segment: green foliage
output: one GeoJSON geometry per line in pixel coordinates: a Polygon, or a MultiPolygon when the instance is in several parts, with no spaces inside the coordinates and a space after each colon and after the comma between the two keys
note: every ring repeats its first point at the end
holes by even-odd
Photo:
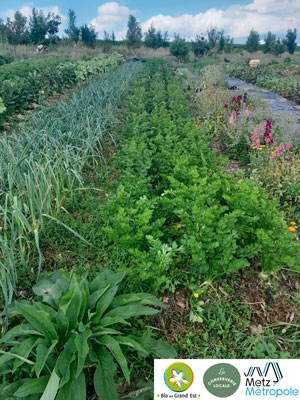
{"type": "Polygon", "coordinates": [[[89,26],[86,24],[80,27],[79,33],[78,40],[83,42],[86,45],[92,47],[94,47],[95,41],[97,37],[97,34],[94,27],[93,26],[89,26]]]}
{"type": "Polygon", "coordinates": [[[0,66],[3,65],[11,63],[13,61],[11,57],[0,55],[0,66]]]}
{"type": "Polygon", "coordinates": [[[290,28],[287,33],[286,38],[284,42],[286,46],[288,51],[290,54],[294,54],[294,50],[295,51],[297,45],[296,41],[297,37],[297,30],[295,29],[292,31],[290,28]]]}
{"type": "Polygon", "coordinates": [[[176,353],[171,346],[150,337],[124,335],[124,326],[130,326],[129,321],[145,315],[150,316],[160,312],[155,307],[164,308],[163,303],[153,296],[145,293],[120,295],[120,286],[125,274],[104,270],[89,283],[86,274],[81,280],[66,273],[56,272],[51,276],[46,276],[32,288],[38,297],[37,301],[16,301],[10,322],[11,328],[1,340],[2,344],[0,367],[5,377],[5,384],[1,387],[0,398],[11,398],[59,400],[86,399],[86,385],[94,377],[94,390],[100,400],[118,400],[114,378],[118,365],[126,381],[130,384],[130,373],[126,357],[123,351],[124,346],[134,350],[140,357],[157,356],[157,351],[164,358],[174,358],[176,353]]]}
{"type": "MultiPolygon", "coordinates": [[[[42,270],[42,256],[39,239],[46,219],[60,224],[59,215],[66,193],[71,193],[74,189],[82,186],[84,173],[95,168],[102,159],[102,141],[108,130],[117,125],[117,110],[141,66],[133,63],[128,63],[115,70],[95,79],[79,92],[75,93],[68,101],[60,102],[51,111],[43,110],[34,115],[30,127],[20,133],[2,134],[0,139],[2,151],[0,161],[2,197],[0,205],[1,211],[1,221],[0,246],[2,257],[0,261],[0,281],[5,311],[12,299],[19,277],[30,273],[27,262],[29,257],[36,251],[38,255],[38,275],[42,270]]],[[[70,232],[82,240],[83,238],[71,229],[70,232]]],[[[62,222],[63,229],[69,229],[62,222]]]]}
{"type": "Polygon", "coordinates": [[[27,28],[27,18],[24,16],[18,11],[17,11],[14,16],[14,20],[12,22],[9,18],[6,23],[6,32],[7,38],[9,43],[16,46],[16,45],[21,44],[28,44],[30,37],[29,32],[27,28]]]}
{"type": "Polygon", "coordinates": [[[127,34],[126,35],[126,39],[129,46],[137,47],[141,45],[142,37],[142,33],[140,25],[137,20],[133,15],[129,15],[128,26],[127,34]]]}
{"type": "Polygon", "coordinates": [[[210,48],[209,44],[203,36],[201,36],[197,35],[195,41],[192,42],[192,49],[194,53],[195,56],[197,57],[205,55],[208,52],[210,48]]]}
{"type": "Polygon", "coordinates": [[[205,129],[198,131],[188,114],[185,97],[176,79],[170,72],[166,64],[158,62],[148,62],[143,77],[137,85],[128,108],[127,123],[125,127],[125,139],[122,143],[120,154],[116,161],[116,167],[122,172],[116,193],[112,195],[102,211],[106,216],[106,225],[103,231],[107,238],[112,259],[119,259],[120,267],[126,262],[131,283],[134,287],[150,287],[154,292],[173,289],[184,282],[195,282],[199,279],[212,279],[243,269],[258,259],[265,271],[275,270],[285,265],[295,268],[299,265],[298,246],[289,233],[281,213],[277,212],[277,203],[270,201],[264,193],[249,181],[242,182],[221,172],[215,166],[215,157],[209,150],[205,129]]]}
{"type": "Polygon", "coordinates": [[[59,29],[59,25],[61,24],[61,20],[60,16],[50,12],[46,15],[44,15],[43,11],[33,8],[29,23],[30,29],[30,34],[32,42],[36,44],[43,42],[45,39],[46,35],[48,35],[51,43],[53,37],[57,33],[59,29]]]}
{"type": "Polygon", "coordinates": [[[259,44],[260,38],[259,34],[255,30],[251,30],[246,42],[246,50],[248,50],[250,52],[254,52],[259,50],[259,44]]]}
{"type": "Polygon", "coordinates": [[[187,59],[189,52],[189,44],[184,40],[186,39],[181,38],[178,36],[176,36],[174,41],[171,43],[170,48],[170,53],[181,61],[183,61],[187,59]]]}
{"type": "Polygon", "coordinates": [[[236,77],[251,83],[255,84],[260,87],[268,89],[285,97],[298,102],[300,101],[300,72],[298,64],[289,64],[285,63],[283,64],[267,65],[259,66],[255,69],[249,67],[248,65],[232,64],[229,70],[227,70],[229,74],[236,77]]]}
{"type": "Polygon", "coordinates": [[[0,98],[0,114],[4,113],[6,110],[6,108],[1,97],[0,98]]]}
{"type": "Polygon", "coordinates": [[[168,32],[165,32],[164,37],[159,29],[157,32],[153,24],[151,26],[145,34],[144,42],[146,47],[156,49],[160,47],[164,47],[168,46],[168,32]]]}
{"type": "Polygon", "coordinates": [[[66,34],[71,41],[76,42],[78,41],[79,33],[79,29],[80,28],[76,27],[76,15],[74,11],[75,10],[69,9],[68,12],[68,27],[65,31],[66,34]]]}
{"type": "Polygon", "coordinates": [[[60,93],[66,88],[72,87],[75,83],[83,81],[93,76],[96,76],[106,72],[110,68],[116,67],[119,62],[119,57],[114,53],[111,57],[106,57],[102,55],[98,56],[91,60],[74,62],[69,60],[56,57],[50,57],[45,59],[11,63],[2,67],[0,81],[0,94],[6,107],[6,111],[5,116],[10,116],[24,109],[28,108],[35,102],[39,101],[41,94],[45,97],[56,93],[60,93]]]}
{"type": "Polygon", "coordinates": [[[264,53],[269,53],[277,55],[281,54],[285,51],[285,47],[284,42],[279,39],[281,38],[277,38],[276,40],[276,35],[275,35],[270,32],[269,31],[265,40],[264,49],[264,53]]]}

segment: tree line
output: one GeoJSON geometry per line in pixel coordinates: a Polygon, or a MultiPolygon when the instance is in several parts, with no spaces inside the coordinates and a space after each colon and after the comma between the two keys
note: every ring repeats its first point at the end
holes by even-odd
{"type": "Polygon", "coordinates": [[[294,30],[288,29],[285,39],[281,39],[271,32],[269,32],[265,38],[263,46],[260,43],[260,37],[259,33],[254,30],[251,31],[246,42],[245,48],[250,52],[254,52],[259,50],[262,48],[265,53],[269,53],[277,55],[281,54],[287,50],[290,54],[293,54],[295,50],[297,45],[296,41],[297,37],[297,31],[295,28],[294,30]]]}
{"type": "MultiPolygon", "coordinates": [[[[162,47],[170,47],[171,54],[177,57],[184,59],[188,54],[191,49],[197,57],[205,55],[212,51],[225,52],[231,52],[233,45],[233,38],[224,34],[224,31],[219,31],[214,27],[210,28],[205,34],[197,35],[195,39],[190,42],[176,34],[171,42],[167,31],[163,32],[151,25],[147,32],[142,33],[142,29],[138,21],[134,15],[130,15],[128,21],[126,38],[123,42],[129,46],[138,47],[143,44],[147,47],[155,49],[162,47]]],[[[12,21],[9,17],[6,21],[0,20],[0,41],[7,42],[15,46],[25,44],[48,44],[55,43],[61,39],[57,36],[61,24],[61,20],[60,16],[53,13],[44,14],[42,10],[38,10],[33,7],[32,14],[28,19],[17,10],[12,21]]],[[[288,29],[285,39],[281,39],[270,32],[266,36],[264,45],[260,45],[260,34],[252,29],[245,44],[246,51],[253,52],[262,49],[265,53],[280,54],[287,50],[289,53],[293,54],[296,47],[297,30],[288,29]]],[[[97,38],[97,34],[94,26],[85,24],[77,27],[77,18],[74,10],[69,9],[68,14],[68,24],[67,28],[64,32],[68,40],[75,43],[81,42],[86,45],[93,47],[97,38]]],[[[104,36],[102,40],[104,47],[107,48],[117,43],[114,31],[110,33],[104,31],[104,36]]]]}

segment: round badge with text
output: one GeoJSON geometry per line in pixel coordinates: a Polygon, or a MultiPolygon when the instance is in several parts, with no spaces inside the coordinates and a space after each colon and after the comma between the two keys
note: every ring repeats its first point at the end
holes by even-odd
{"type": "Polygon", "coordinates": [[[211,366],[205,373],[203,379],[204,384],[209,393],[217,397],[224,398],[232,396],[238,389],[240,384],[241,379],[239,371],[235,367],[230,364],[225,363],[221,363],[211,366]]]}

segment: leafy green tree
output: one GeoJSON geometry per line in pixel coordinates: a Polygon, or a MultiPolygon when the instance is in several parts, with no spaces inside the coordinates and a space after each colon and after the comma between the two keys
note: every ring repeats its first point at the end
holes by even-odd
{"type": "Polygon", "coordinates": [[[127,35],[126,36],[128,45],[131,46],[137,47],[141,45],[142,37],[142,33],[140,25],[137,20],[133,15],[129,15],[127,35]]]}
{"type": "Polygon", "coordinates": [[[260,45],[259,46],[260,38],[259,33],[254,30],[251,30],[247,40],[246,43],[246,50],[248,50],[250,52],[254,52],[258,50],[260,45]]]}
{"type": "Polygon", "coordinates": [[[297,37],[297,30],[295,29],[292,31],[290,28],[287,32],[286,38],[284,41],[285,46],[286,44],[287,49],[290,54],[293,54],[297,45],[296,41],[297,37]]]}
{"type": "Polygon", "coordinates": [[[6,32],[7,38],[9,43],[16,47],[18,45],[23,44],[27,44],[29,41],[29,33],[27,27],[27,18],[24,16],[18,11],[17,11],[14,16],[14,20],[7,19],[6,28],[6,32]]]}
{"type": "Polygon", "coordinates": [[[185,40],[185,39],[178,37],[180,36],[175,34],[175,38],[173,42],[171,43],[170,48],[170,53],[177,58],[182,61],[183,61],[186,59],[187,59],[189,52],[189,45],[185,40]]]}
{"type": "Polygon", "coordinates": [[[68,27],[65,31],[66,34],[71,41],[76,42],[78,41],[79,32],[79,28],[76,26],[76,22],[77,18],[75,13],[74,10],[70,9],[69,8],[68,15],[68,27]]]}
{"type": "Polygon", "coordinates": [[[32,12],[29,23],[30,29],[30,34],[32,42],[36,44],[43,42],[45,39],[46,35],[48,35],[51,42],[56,33],[58,32],[59,26],[61,23],[61,19],[59,16],[49,12],[47,16],[45,16],[42,10],[38,10],[33,7],[32,12]]]}
{"type": "Polygon", "coordinates": [[[192,49],[196,57],[202,56],[206,54],[207,54],[210,49],[210,46],[208,42],[205,38],[204,36],[197,35],[195,41],[192,42],[192,49]]]}
{"type": "Polygon", "coordinates": [[[47,34],[49,37],[51,43],[56,33],[58,33],[59,29],[59,25],[61,24],[61,18],[53,13],[48,13],[48,14],[46,18],[47,24],[47,34]]]}
{"type": "Polygon", "coordinates": [[[169,38],[168,31],[165,31],[163,35],[163,47],[168,47],[169,45],[169,38]]]}
{"type": "Polygon", "coordinates": [[[32,15],[31,15],[29,24],[30,26],[30,33],[31,39],[33,43],[37,44],[45,40],[45,35],[46,37],[48,26],[47,28],[47,23],[46,18],[42,10],[36,10],[34,7],[32,10],[32,15]]]}
{"type": "Polygon", "coordinates": [[[3,19],[0,18],[0,39],[3,44],[7,41],[7,30],[6,25],[3,20],[3,19]]]}
{"type": "Polygon", "coordinates": [[[276,45],[276,36],[270,32],[268,32],[267,36],[265,39],[264,49],[264,53],[271,53],[275,54],[277,52],[275,51],[276,45]]]}
{"type": "Polygon", "coordinates": [[[114,31],[112,31],[111,38],[112,42],[115,43],[116,39],[114,31]]]}
{"type": "Polygon", "coordinates": [[[112,40],[109,33],[108,32],[104,30],[104,34],[103,47],[104,52],[106,52],[110,50],[112,45],[112,40]]]}
{"type": "Polygon", "coordinates": [[[276,41],[275,48],[275,54],[278,55],[284,53],[284,52],[286,49],[286,48],[285,44],[283,40],[282,39],[281,41],[279,37],[276,41]]]}
{"type": "Polygon", "coordinates": [[[285,43],[279,38],[276,39],[276,35],[275,35],[270,32],[269,31],[265,40],[264,51],[264,53],[269,53],[277,55],[282,54],[285,50],[285,43]]]}
{"type": "Polygon", "coordinates": [[[210,48],[212,48],[216,47],[220,39],[220,32],[217,31],[216,27],[211,27],[207,32],[208,41],[210,48]]]}
{"type": "Polygon", "coordinates": [[[97,37],[97,34],[94,27],[91,25],[89,26],[86,24],[80,27],[81,35],[81,39],[84,44],[90,47],[94,47],[95,41],[97,37]]]}
{"type": "Polygon", "coordinates": [[[145,35],[145,39],[144,40],[146,47],[152,48],[156,49],[160,47],[163,47],[164,43],[164,40],[161,31],[156,31],[156,30],[153,24],[152,24],[150,28],[148,30],[145,35]]]}
{"type": "Polygon", "coordinates": [[[219,31],[218,47],[218,51],[221,52],[231,52],[233,41],[233,37],[232,39],[229,35],[225,36],[224,33],[223,29],[220,33],[219,31]]]}

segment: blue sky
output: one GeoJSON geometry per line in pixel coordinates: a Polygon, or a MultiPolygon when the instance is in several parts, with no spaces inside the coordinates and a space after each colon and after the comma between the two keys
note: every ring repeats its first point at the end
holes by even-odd
{"type": "Polygon", "coordinates": [[[153,0],[149,1],[125,0],[108,1],[86,0],[33,0],[29,1],[19,0],[0,0],[0,17],[5,19],[7,16],[12,17],[15,11],[19,10],[25,15],[30,15],[32,7],[42,9],[46,12],[52,11],[61,15],[63,21],[62,30],[65,26],[68,9],[73,8],[76,12],[79,24],[91,22],[99,33],[99,37],[103,37],[103,31],[114,31],[119,39],[126,35],[126,24],[130,13],[134,14],[141,23],[144,32],[152,23],[163,31],[168,30],[171,36],[176,32],[187,38],[193,38],[198,34],[206,32],[209,27],[214,26],[224,30],[228,34],[234,37],[236,42],[243,41],[252,28],[258,31],[263,38],[269,30],[279,35],[284,35],[288,28],[297,28],[300,32],[300,0],[219,0],[207,1],[191,0],[187,1],[179,0],[153,0]]]}

